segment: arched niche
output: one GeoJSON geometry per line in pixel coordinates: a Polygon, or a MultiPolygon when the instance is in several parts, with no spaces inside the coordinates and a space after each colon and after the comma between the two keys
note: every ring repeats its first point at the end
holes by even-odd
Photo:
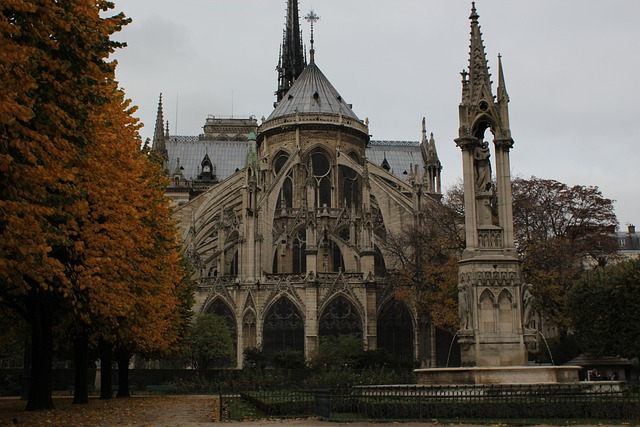
{"type": "Polygon", "coordinates": [[[284,350],[304,351],[304,322],[302,314],[295,304],[289,298],[282,296],[273,304],[272,304],[266,313],[263,325],[263,340],[262,345],[264,353],[270,357],[273,353],[284,350]]]}
{"type": "Polygon", "coordinates": [[[496,329],[494,311],[494,305],[495,303],[494,296],[489,289],[485,289],[482,293],[479,299],[479,308],[478,312],[479,328],[480,333],[495,333],[496,329]]]}
{"type": "Polygon", "coordinates": [[[514,332],[514,327],[513,323],[514,319],[513,299],[511,293],[507,289],[503,289],[498,298],[498,332],[505,333],[510,333],[514,332]]]}
{"type": "Polygon", "coordinates": [[[384,304],[379,312],[377,322],[377,345],[379,349],[384,349],[395,356],[405,360],[412,360],[414,357],[414,326],[411,314],[405,304],[397,300],[393,299],[384,304]]]}
{"type": "Polygon", "coordinates": [[[244,315],[242,320],[243,340],[243,349],[253,348],[257,347],[257,343],[256,316],[253,310],[247,310],[244,315]]]}

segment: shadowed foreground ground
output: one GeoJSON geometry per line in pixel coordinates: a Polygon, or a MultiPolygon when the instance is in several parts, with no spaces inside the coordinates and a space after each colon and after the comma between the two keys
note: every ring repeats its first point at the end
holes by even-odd
{"type": "MultiPolygon", "coordinates": [[[[54,399],[56,409],[49,411],[24,412],[26,402],[15,398],[0,398],[0,426],[105,426],[143,426],[150,427],[179,426],[218,426],[222,425],[235,427],[280,426],[286,427],[301,426],[320,426],[324,427],[339,426],[362,427],[372,425],[365,422],[338,424],[314,419],[268,420],[248,421],[212,422],[212,416],[216,415],[217,400],[211,396],[146,396],[127,399],[98,400],[94,398],[86,405],[71,405],[71,397],[58,397],[54,399]]],[[[407,422],[409,423],[391,423],[402,427],[425,427],[437,425],[436,423],[407,422]]],[[[460,427],[461,425],[448,424],[447,427],[460,427]]]]}

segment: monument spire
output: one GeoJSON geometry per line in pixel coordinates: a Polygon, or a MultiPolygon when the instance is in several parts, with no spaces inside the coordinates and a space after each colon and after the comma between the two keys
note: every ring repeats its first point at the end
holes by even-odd
{"type": "Polygon", "coordinates": [[[504,102],[509,103],[509,97],[507,92],[502,63],[502,58],[500,54],[498,56],[498,79],[497,94],[498,102],[504,102]]]}
{"type": "Polygon", "coordinates": [[[469,19],[471,20],[470,45],[469,70],[468,74],[469,82],[469,93],[470,101],[477,101],[484,97],[491,96],[491,83],[488,63],[487,62],[484,44],[482,38],[482,34],[478,20],[479,16],[475,6],[475,2],[472,2],[472,7],[469,19]]]}
{"type": "Polygon", "coordinates": [[[277,67],[278,75],[278,88],[276,92],[277,101],[280,101],[291,86],[306,66],[299,22],[298,0],[288,0],[286,19],[283,37],[283,42],[281,46],[279,62],[277,67]]]}

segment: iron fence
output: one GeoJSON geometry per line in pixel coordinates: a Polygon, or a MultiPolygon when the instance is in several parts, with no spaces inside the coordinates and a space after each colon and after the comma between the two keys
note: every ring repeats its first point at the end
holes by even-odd
{"type": "Polygon", "coordinates": [[[223,413],[227,419],[274,417],[317,417],[339,421],[362,420],[515,420],[574,419],[640,420],[640,394],[622,388],[620,384],[590,384],[571,385],[455,386],[429,386],[411,385],[389,386],[359,386],[321,390],[262,390],[223,395],[223,413]]]}

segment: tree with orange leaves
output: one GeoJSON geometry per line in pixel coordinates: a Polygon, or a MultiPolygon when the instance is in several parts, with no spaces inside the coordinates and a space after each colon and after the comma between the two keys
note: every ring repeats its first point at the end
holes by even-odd
{"type": "MultiPolygon", "coordinates": [[[[72,330],[77,365],[74,403],[88,402],[88,391],[86,386],[87,352],[89,347],[101,347],[101,359],[109,358],[113,346],[145,354],[168,355],[174,346],[178,345],[189,318],[187,308],[191,306],[191,289],[186,279],[187,273],[181,260],[168,199],[164,195],[165,182],[160,165],[141,150],[136,121],[131,115],[128,102],[113,80],[106,85],[108,102],[90,115],[94,131],[94,143],[87,148],[87,166],[79,172],[88,203],[89,213],[80,227],[80,236],[83,247],[73,277],[77,285],[77,303],[73,307],[75,326],[72,330]]],[[[110,387],[106,383],[101,397],[111,397],[110,387]]],[[[110,360],[103,360],[101,366],[108,371],[111,365],[110,360]]],[[[126,389],[126,380],[121,378],[120,384],[126,389]]],[[[126,375],[127,369],[120,369],[121,375],[126,375]]],[[[104,378],[110,378],[110,372],[105,372],[104,378]]]]}
{"type": "Polygon", "coordinates": [[[0,210],[0,299],[25,317],[30,326],[33,351],[28,409],[52,408],[51,389],[52,327],[57,308],[74,302],[73,280],[69,278],[69,269],[82,246],[79,240],[79,219],[87,214],[87,202],[78,183],[78,173],[86,161],[85,149],[91,142],[91,134],[87,118],[93,108],[97,108],[104,100],[96,96],[94,91],[113,71],[114,65],[104,61],[118,44],[109,40],[109,36],[127,22],[122,15],[103,19],[98,15],[111,4],[104,1],[59,2],[50,0],[16,0],[0,4],[0,79],[3,83],[0,90],[0,210]]]}
{"type": "MultiPolygon", "coordinates": [[[[102,342],[144,352],[168,352],[179,340],[189,318],[190,290],[175,241],[175,231],[170,220],[168,201],[164,198],[160,167],[141,151],[136,122],[114,78],[115,64],[107,62],[108,54],[121,45],[108,38],[128,22],[122,14],[105,19],[99,15],[114,6],[108,1],[13,0],[0,5],[0,122],[0,302],[23,316],[31,328],[32,364],[27,410],[52,408],[51,389],[52,329],[57,323],[71,326],[78,361],[90,346],[102,342]]],[[[87,400],[81,386],[76,392],[78,403],[87,400]]]]}

